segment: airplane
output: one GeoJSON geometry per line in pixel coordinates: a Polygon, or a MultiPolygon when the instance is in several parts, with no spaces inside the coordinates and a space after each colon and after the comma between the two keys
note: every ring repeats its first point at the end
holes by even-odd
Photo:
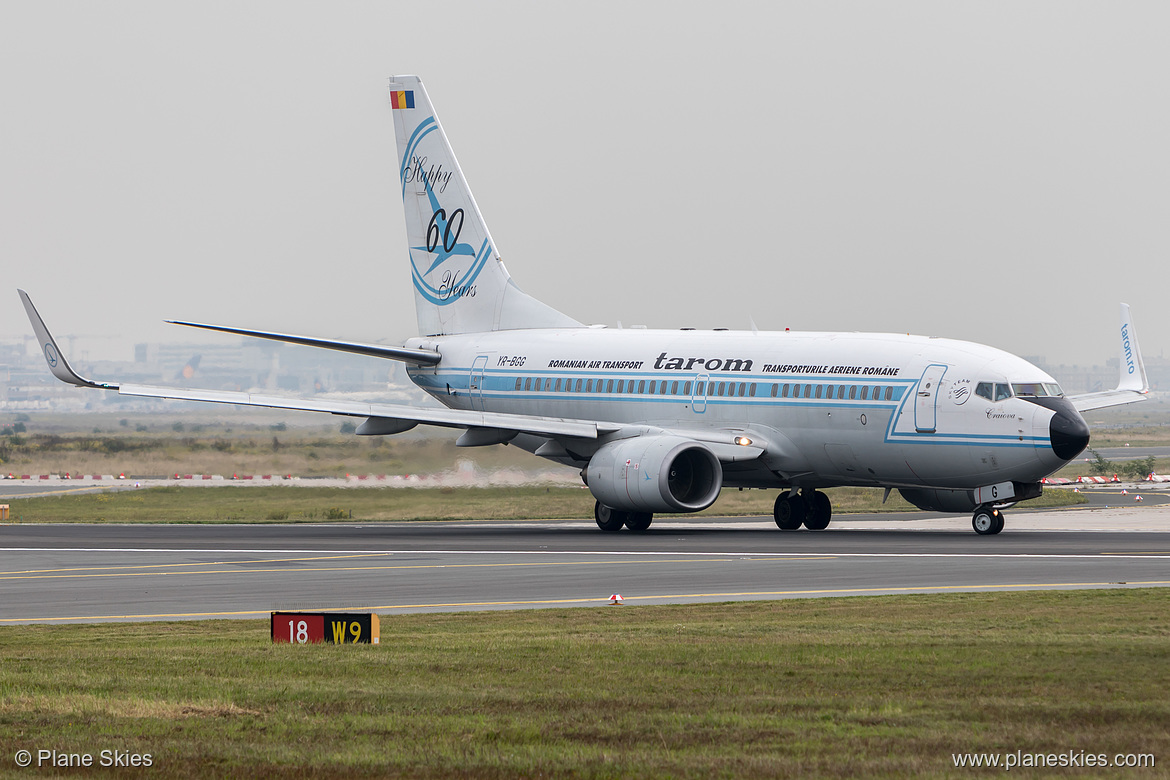
{"type": "Polygon", "coordinates": [[[1121,304],[1120,379],[1114,390],[1068,396],[1050,375],[1023,359],[989,346],[949,339],[886,333],[631,329],[588,326],[521,291],[508,273],[419,77],[401,75],[389,83],[419,336],[397,347],[182,321],[173,324],[401,361],[414,384],[443,404],[434,408],[102,382],[81,377],[70,366],[25,291],[19,293],[52,373],[63,382],[137,396],[321,412],[360,418],[357,435],[393,435],[422,424],[463,430],[458,447],[510,444],[578,470],[595,499],[594,520],[602,532],[646,532],[656,512],[694,513],[713,505],[724,487],[779,489],[772,514],[780,530],[824,530],[833,513],[825,487],[858,486],[895,490],[921,510],[972,513],[972,528],[982,536],[1002,531],[1005,507],[1040,495],[1042,480],[1082,453],[1091,436],[1081,411],[1145,400],[1149,387],[1128,305],[1121,304]]]}

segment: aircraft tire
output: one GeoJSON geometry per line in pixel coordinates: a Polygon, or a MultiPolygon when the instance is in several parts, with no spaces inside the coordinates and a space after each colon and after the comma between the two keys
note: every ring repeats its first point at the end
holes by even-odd
{"type": "Polygon", "coordinates": [[[975,532],[980,535],[993,535],[999,533],[1003,527],[1003,519],[1001,514],[990,507],[985,505],[977,508],[974,513],[972,519],[972,526],[975,532]]]}
{"type": "Polygon", "coordinates": [[[625,525],[630,513],[623,512],[604,505],[597,501],[595,504],[595,520],[600,530],[607,533],[615,533],[620,531],[625,525]]]}
{"type": "Polygon", "coordinates": [[[774,507],[774,519],[778,527],[782,530],[798,530],[805,520],[806,510],[805,501],[801,496],[782,493],[777,497],[774,507]]]}
{"type": "Polygon", "coordinates": [[[818,531],[826,529],[830,523],[832,512],[831,502],[826,494],[818,491],[812,491],[810,496],[804,500],[808,505],[808,511],[803,523],[806,528],[811,531],[818,531]]]}
{"type": "Polygon", "coordinates": [[[632,512],[627,515],[625,522],[625,526],[632,532],[645,532],[651,525],[653,518],[653,513],[632,512]]]}

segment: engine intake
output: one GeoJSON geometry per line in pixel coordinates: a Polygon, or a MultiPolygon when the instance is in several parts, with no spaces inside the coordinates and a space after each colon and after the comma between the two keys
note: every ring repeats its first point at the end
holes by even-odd
{"type": "Polygon", "coordinates": [[[623,511],[652,512],[697,512],[713,504],[722,488],[722,467],[713,452],[700,442],[677,436],[644,436],[612,442],[601,447],[591,459],[586,469],[586,481],[592,494],[604,505],[623,511]]]}

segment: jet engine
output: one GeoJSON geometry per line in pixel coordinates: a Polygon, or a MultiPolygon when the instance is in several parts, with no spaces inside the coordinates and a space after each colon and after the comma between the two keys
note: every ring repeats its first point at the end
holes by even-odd
{"type": "Polygon", "coordinates": [[[585,471],[586,484],[600,504],[623,511],[638,512],[695,512],[706,508],[716,501],[722,486],[722,467],[713,452],[702,443],[679,436],[650,435],[607,443],[594,454],[585,471]]]}

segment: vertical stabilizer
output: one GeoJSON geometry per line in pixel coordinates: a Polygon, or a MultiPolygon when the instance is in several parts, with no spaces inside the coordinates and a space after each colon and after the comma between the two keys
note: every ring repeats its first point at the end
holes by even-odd
{"type": "Polygon", "coordinates": [[[390,102],[394,119],[419,335],[439,335],[530,328],[580,327],[578,322],[518,290],[508,274],[422,84],[418,76],[399,76],[390,80],[390,102]]]}
{"type": "Polygon", "coordinates": [[[1121,340],[1120,361],[1120,376],[1118,390],[1127,390],[1142,393],[1148,393],[1149,385],[1134,326],[1129,305],[1122,302],[1120,307],[1121,317],[1120,335],[1121,340]]]}

